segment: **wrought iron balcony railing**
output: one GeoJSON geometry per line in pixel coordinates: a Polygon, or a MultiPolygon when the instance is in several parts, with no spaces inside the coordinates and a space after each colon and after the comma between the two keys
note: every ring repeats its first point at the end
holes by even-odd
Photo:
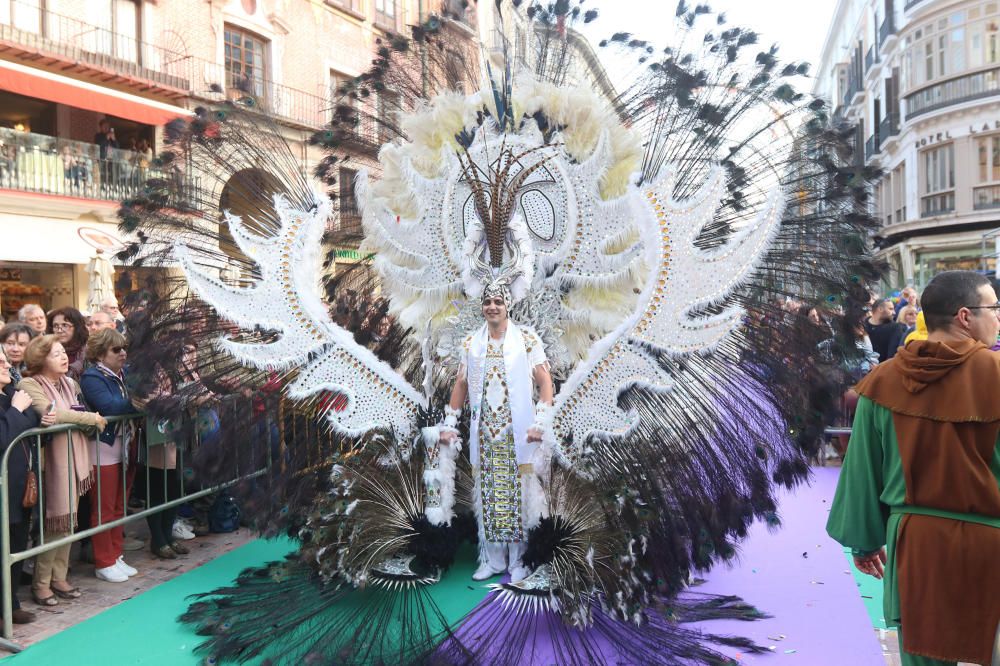
{"type": "Polygon", "coordinates": [[[145,192],[150,180],[161,179],[170,183],[169,189],[180,199],[175,203],[185,203],[198,180],[179,171],[158,169],[154,166],[152,152],[138,152],[107,147],[102,149],[99,145],[4,128],[0,128],[0,189],[75,197],[97,200],[119,201],[145,192]]]}
{"type": "Polygon", "coordinates": [[[53,12],[40,6],[12,0],[10,14],[0,18],[0,41],[22,46],[39,52],[51,54],[69,61],[94,67],[122,76],[149,81],[176,89],[187,90],[189,82],[173,73],[174,64],[184,59],[183,55],[145,42],[134,37],[53,12]]]}

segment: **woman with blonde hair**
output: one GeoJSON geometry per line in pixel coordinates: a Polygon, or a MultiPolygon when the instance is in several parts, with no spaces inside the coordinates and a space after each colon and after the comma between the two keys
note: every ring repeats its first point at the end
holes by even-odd
{"type": "Polygon", "coordinates": [[[896,318],[896,323],[903,323],[907,328],[907,334],[915,330],[918,314],[917,308],[911,305],[908,305],[901,308],[896,318]]]}
{"type": "MultiPolygon", "coordinates": [[[[43,528],[45,541],[50,542],[70,534],[76,529],[78,500],[92,486],[93,478],[87,446],[87,436],[79,432],[54,433],[44,447],[42,469],[42,497],[44,504],[43,528]]],[[[107,427],[107,420],[99,413],[85,411],[78,383],[68,376],[69,359],[63,346],[54,335],[42,335],[31,341],[25,351],[26,376],[19,386],[32,398],[32,406],[39,415],[54,414],[56,424],[70,424],[103,430],[107,427]]],[[[67,581],[71,543],[68,543],[37,555],[32,588],[33,599],[41,606],[58,605],[58,598],[72,599],[80,597],[80,591],[67,581]]]]}

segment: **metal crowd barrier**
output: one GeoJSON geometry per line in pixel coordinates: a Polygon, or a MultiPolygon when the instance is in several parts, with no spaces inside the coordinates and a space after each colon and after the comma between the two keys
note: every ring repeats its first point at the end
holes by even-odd
{"type": "MultiPolygon", "coordinates": [[[[8,446],[0,463],[0,529],[3,535],[0,550],[0,579],[2,583],[2,614],[3,622],[0,648],[19,653],[24,647],[13,641],[11,565],[64,545],[75,542],[126,523],[142,519],[157,512],[216,492],[238,482],[254,478],[268,472],[272,461],[272,423],[268,417],[255,432],[261,437],[267,454],[262,465],[251,465],[257,468],[240,475],[239,454],[235,459],[232,479],[190,492],[185,492],[185,454],[193,454],[201,443],[198,435],[193,435],[189,446],[185,447],[183,442],[176,442],[177,450],[176,470],[178,497],[151,507],[149,467],[142,462],[146,476],[146,508],[129,515],[128,506],[127,470],[123,470],[122,485],[124,517],[104,523],[102,515],[101,502],[97,502],[97,523],[96,527],[71,526],[70,534],[51,541],[46,539],[44,523],[45,509],[44,459],[46,446],[43,439],[52,434],[67,433],[71,446],[67,446],[67,468],[73,470],[72,446],[87,446],[92,436],[82,433],[86,428],[67,424],[28,430],[13,440],[8,446]],[[33,447],[32,466],[38,476],[38,501],[35,508],[24,510],[30,512],[37,511],[38,524],[36,545],[21,552],[11,552],[9,517],[8,466],[10,454],[25,440],[33,447]]],[[[147,420],[144,414],[105,417],[109,423],[132,421],[145,424],[147,420]]],[[[150,448],[164,445],[158,442],[150,445],[148,433],[139,443],[145,455],[139,456],[139,461],[148,461],[150,448]]],[[[76,497],[75,474],[68,474],[68,497],[76,497]]],[[[101,484],[99,473],[90,491],[100,494],[101,484]]],[[[163,499],[169,498],[166,474],[163,475],[163,499]]],[[[101,445],[97,444],[98,461],[90,461],[92,466],[100,466],[101,445]]],[[[226,418],[226,407],[219,405],[219,418],[226,418]]],[[[248,446],[248,454],[253,455],[253,446],[248,446]]],[[[77,507],[78,516],[79,503],[87,500],[80,497],[77,507]]],[[[141,466],[136,473],[142,473],[141,466]]]]}

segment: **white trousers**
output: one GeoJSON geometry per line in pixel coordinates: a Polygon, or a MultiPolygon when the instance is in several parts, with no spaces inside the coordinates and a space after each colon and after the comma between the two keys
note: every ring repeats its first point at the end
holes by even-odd
{"type": "Polygon", "coordinates": [[[486,542],[480,549],[480,564],[487,563],[496,571],[511,571],[521,565],[521,558],[527,545],[523,542],[486,542]]]}

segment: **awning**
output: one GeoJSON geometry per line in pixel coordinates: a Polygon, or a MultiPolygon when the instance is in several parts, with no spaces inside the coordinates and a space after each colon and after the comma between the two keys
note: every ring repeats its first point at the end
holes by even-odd
{"type": "Polygon", "coordinates": [[[149,125],[163,125],[172,119],[191,114],[186,109],[125,93],[12,62],[0,60],[0,89],[31,97],[85,109],[149,125]]]}
{"type": "Polygon", "coordinates": [[[70,220],[31,215],[22,215],[11,213],[0,213],[0,235],[4,240],[0,250],[0,262],[20,262],[70,264],[87,265],[99,247],[105,254],[115,265],[114,253],[123,247],[123,239],[116,225],[92,220],[70,220]]]}

